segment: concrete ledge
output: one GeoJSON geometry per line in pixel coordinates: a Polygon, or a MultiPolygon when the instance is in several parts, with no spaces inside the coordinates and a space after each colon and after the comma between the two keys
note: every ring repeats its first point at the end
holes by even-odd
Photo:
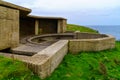
{"type": "Polygon", "coordinates": [[[45,77],[50,75],[54,70],[56,68],[57,68],[60,63],[66,54],[67,54],[68,50],[68,40],[61,40],[57,42],[52,45],[41,51],[37,54],[31,57],[33,58],[40,59],[38,58],[42,55],[46,55],[47,57],[48,58],[44,59],[44,61],[36,63],[39,64],[39,65],[40,69],[39,67],[37,71],[39,71],[38,75],[42,76],[41,77],[41,78],[45,78],[45,77]]]}
{"type": "Polygon", "coordinates": [[[113,48],[115,47],[115,38],[113,36],[107,35],[109,37],[105,37],[93,39],[74,39],[69,41],[69,52],[70,52],[74,54],[82,51],[99,51],[113,48]]]}

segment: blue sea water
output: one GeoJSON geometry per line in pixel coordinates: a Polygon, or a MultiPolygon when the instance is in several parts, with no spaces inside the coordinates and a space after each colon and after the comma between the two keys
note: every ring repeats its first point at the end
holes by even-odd
{"type": "Polygon", "coordinates": [[[89,25],[88,27],[92,28],[99,31],[100,33],[105,34],[109,34],[115,36],[116,40],[119,40],[120,42],[120,25],[114,25],[116,26],[112,25],[113,26],[109,25],[111,26],[106,25],[108,26],[100,25],[95,25],[91,26],[89,25]]]}

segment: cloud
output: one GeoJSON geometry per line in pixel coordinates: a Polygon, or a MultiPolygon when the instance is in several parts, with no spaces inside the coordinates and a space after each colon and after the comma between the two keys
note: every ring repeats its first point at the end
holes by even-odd
{"type": "Polygon", "coordinates": [[[5,0],[8,1],[13,2],[27,7],[39,9],[46,11],[75,11],[87,9],[87,10],[89,9],[93,9],[91,10],[96,9],[94,10],[99,9],[101,9],[99,10],[104,9],[108,9],[115,8],[119,6],[120,6],[120,0],[5,0]]]}
{"type": "Polygon", "coordinates": [[[120,0],[4,0],[18,5],[19,5],[33,9],[32,10],[32,14],[36,15],[47,16],[59,16],[67,18],[69,23],[84,24],[120,24],[119,22],[120,20],[120,15],[119,17],[120,9],[119,11],[120,7],[120,0]]]}

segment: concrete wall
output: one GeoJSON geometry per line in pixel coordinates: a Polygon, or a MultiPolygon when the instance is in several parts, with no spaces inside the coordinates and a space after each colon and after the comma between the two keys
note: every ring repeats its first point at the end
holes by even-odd
{"type": "Polygon", "coordinates": [[[62,25],[63,29],[63,32],[66,32],[67,24],[67,20],[65,19],[61,21],[63,21],[63,27],[62,25]]]}
{"type": "Polygon", "coordinates": [[[108,37],[108,36],[104,34],[100,34],[90,33],[85,33],[75,32],[76,36],[74,37],[77,39],[94,39],[101,38],[108,37]]]}
{"type": "Polygon", "coordinates": [[[107,37],[95,39],[74,39],[69,41],[69,52],[73,53],[74,54],[75,54],[82,51],[99,51],[109,49],[111,49],[115,47],[115,38],[111,36],[109,36],[107,37]]]}
{"type": "Polygon", "coordinates": [[[19,10],[17,10],[1,6],[0,7],[0,50],[8,48],[12,48],[17,46],[19,43],[19,10]]]}
{"type": "Polygon", "coordinates": [[[33,19],[20,18],[20,37],[21,39],[27,37],[28,36],[35,35],[35,20],[33,19]]]}
{"type": "Polygon", "coordinates": [[[62,33],[66,32],[67,20],[65,20],[61,19],[63,20],[58,20],[58,24],[57,33],[62,33]]]}
{"type": "Polygon", "coordinates": [[[31,57],[37,59],[39,59],[36,61],[38,66],[36,66],[36,70],[35,68],[31,68],[35,70],[32,70],[35,71],[35,73],[36,73],[42,78],[44,78],[51,75],[52,72],[56,69],[63,59],[66,54],[67,54],[68,50],[68,40],[61,40],[53,44],[45,49],[41,51],[37,54],[31,57]],[[39,62],[38,60],[40,60],[41,55],[42,56],[44,57],[43,61],[39,62]]]}

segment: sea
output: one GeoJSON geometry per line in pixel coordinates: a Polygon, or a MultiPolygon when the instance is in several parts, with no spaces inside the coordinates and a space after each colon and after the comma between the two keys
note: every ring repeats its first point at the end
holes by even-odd
{"type": "Polygon", "coordinates": [[[116,39],[116,40],[120,41],[120,25],[106,25],[108,26],[104,25],[88,25],[86,26],[94,29],[98,31],[100,32],[98,33],[105,34],[109,34],[115,37],[116,39]]]}

